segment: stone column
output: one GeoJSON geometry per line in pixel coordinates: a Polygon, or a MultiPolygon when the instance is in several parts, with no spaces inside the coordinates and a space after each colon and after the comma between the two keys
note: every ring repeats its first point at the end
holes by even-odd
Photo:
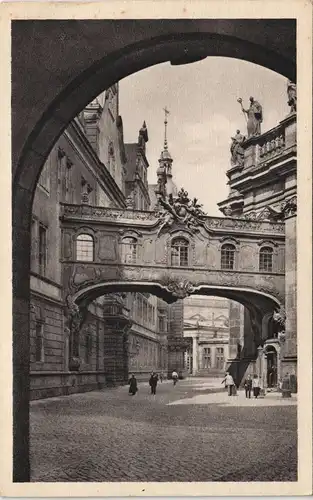
{"type": "Polygon", "coordinates": [[[170,377],[173,371],[177,371],[177,373],[182,372],[180,373],[184,374],[184,353],[185,349],[183,346],[179,345],[179,339],[176,341],[174,341],[168,344],[168,376],[170,377]]]}
{"type": "Polygon", "coordinates": [[[192,354],[193,358],[192,369],[192,374],[195,375],[197,374],[199,368],[198,365],[199,361],[198,356],[198,342],[199,338],[198,336],[194,336],[193,339],[193,345],[192,354]]]}
{"type": "Polygon", "coordinates": [[[126,383],[128,378],[128,364],[129,360],[128,343],[128,333],[132,323],[126,319],[110,319],[106,318],[105,322],[104,341],[104,370],[106,374],[106,382],[113,385],[126,383]]]}
{"type": "Polygon", "coordinates": [[[30,380],[29,368],[30,362],[30,283],[29,275],[30,267],[30,250],[31,246],[30,227],[25,227],[31,217],[31,208],[27,211],[27,206],[31,207],[31,192],[24,189],[24,196],[20,195],[20,199],[15,203],[14,221],[19,221],[19,225],[13,225],[13,253],[12,257],[13,263],[13,328],[12,333],[13,339],[13,482],[29,482],[30,478],[29,449],[29,414],[30,380]]]}
{"type": "Polygon", "coordinates": [[[285,335],[285,340],[282,346],[282,371],[281,375],[283,376],[287,373],[296,375],[297,371],[297,312],[296,293],[297,289],[296,274],[297,267],[296,258],[297,258],[296,251],[296,216],[294,214],[285,219],[285,303],[286,314],[285,335]]]}
{"type": "Polygon", "coordinates": [[[250,314],[249,310],[246,308],[244,308],[244,341],[243,345],[244,349],[244,357],[247,358],[254,358],[255,360],[256,354],[256,347],[254,337],[254,335],[251,323],[250,314]]]}
{"type": "Polygon", "coordinates": [[[242,331],[241,320],[242,322],[242,313],[241,311],[243,307],[242,305],[234,301],[230,301],[229,316],[229,329],[230,333],[229,344],[229,362],[237,357],[237,346],[241,339],[242,331]]]}

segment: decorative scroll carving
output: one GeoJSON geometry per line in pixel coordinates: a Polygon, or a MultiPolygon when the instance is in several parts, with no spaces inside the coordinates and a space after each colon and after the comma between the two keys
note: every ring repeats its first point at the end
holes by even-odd
{"type": "Polygon", "coordinates": [[[193,285],[191,284],[189,280],[177,279],[172,279],[171,277],[167,277],[162,280],[162,282],[166,287],[171,294],[175,297],[182,299],[190,295],[195,289],[193,285]]]}
{"type": "Polygon", "coordinates": [[[195,197],[192,201],[188,196],[188,192],[182,188],[178,193],[177,198],[169,194],[168,201],[162,196],[159,197],[159,202],[162,208],[157,215],[161,224],[158,232],[158,236],[165,227],[170,227],[175,223],[182,225],[189,229],[192,233],[198,231],[199,227],[204,225],[206,215],[201,208],[202,206],[195,197]]]}
{"type": "Polygon", "coordinates": [[[95,207],[88,205],[76,205],[62,204],[62,213],[63,217],[68,218],[83,218],[89,220],[95,219],[98,220],[99,218],[103,221],[107,220],[122,221],[123,219],[137,221],[152,221],[157,223],[157,219],[154,212],[142,211],[136,211],[125,209],[118,209],[103,207],[95,207]]]}
{"type": "Polygon", "coordinates": [[[205,222],[205,226],[207,230],[214,229],[219,229],[223,230],[228,229],[232,229],[245,232],[272,233],[270,232],[283,233],[284,231],[284,225],[280,222],[269,222],[260,220],[256,220],[257,215],[253,212],[248,212],[250,213],[245,214],[240,217],[234,218],[207,218],[205,222]]]}
{"type": "MultiPolygon", "coordinates": [[[[158,224],[168,218],[170,226],[174,223],[173,215],[164,209],[157,212],[151,212],[137,211],[122,209],[115,209],[103,207],[93,207],[89,205],[61,205],[62,209],[62,216],[64,221],[74,219],[81,219],[83,223],[101,220],[103,224],[107,221],[123,224],[134,228],[142,223],[150,228],[154,228],[158,224]]],[[[257,214],[250,212],[239,217],[228,218],[220,217],[210,217],[200,213],[196,227],[192,215],[188,211],[188,222],[190,231],[193,232],[202,226],[208,231],[233,229],[247,233],[252,232],[270,233],[274,232],[279,233],[284,233],[284,224],[275,220],[267,221],[265,217],[257,220],[257,214]]],[[[178,223],[185,218],[182,216],[181,219],[174,220],[178,223]]],[[[187,224],[184,224],[185,228],[189,228],[187,224]]]]}

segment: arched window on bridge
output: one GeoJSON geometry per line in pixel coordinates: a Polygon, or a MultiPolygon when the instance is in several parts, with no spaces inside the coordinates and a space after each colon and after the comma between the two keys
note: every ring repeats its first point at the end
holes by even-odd
{"type": "Polygon", "coordinates": [[[137,250],[138,242],[136,238],[132,237],[124,237],[122,241],[122,259],[124,264],[132,264],[136,263],[137,259],[137,250]]]}
{"type": "Polygon", "coordinates": [[[183,238],[177,238],[172,241],[171,248],[171,265],[174,266],[188,266],[188,260],[189,244],[188,240],[187,240],[183,238]]]}
{"type": "Polygon", "coordinates": [[[222,245],[221,250],[221,269],[227,270],[231,270],[234,269],[235,255],[235,246],[227,243],[227,244],[222,245]]]}
{"type": "Polygon", "coordinates": [[[272,272],[273,268],[273,249],[270,247],[263,247],[260,249],[259,256],[259,271],[268,272],[272,272]]]}
{"type": "Polygon", "coordinates": [[[77,237],[76,242],[76,260],[92,262],[94,259],[94,242],[93,237],[87,234],[81,234],[77,237]]]}

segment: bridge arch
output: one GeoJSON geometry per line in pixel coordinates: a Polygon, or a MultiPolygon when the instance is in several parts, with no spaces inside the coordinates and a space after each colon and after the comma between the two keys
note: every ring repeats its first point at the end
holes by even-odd
{"type": "Polygon", "coordinates": [[[169,303],[171,303],[189,296],[198,295],[217,296],[227,298],[236,301],[249,308],[254,308],[268,319],[274,310],[281,306],[280,300],[276,297],[266,292],[257,290],[251,288],[214,285],[201,285],[188,288],[188,283],[184,284],[185,286],[175,288],[170,283],[169,285],[158,282],[147,281],[133,281],[113,280],[88,285],[73,293],[71,297],[76,304],[86,306],[95,299],[105,294],[120,292],[135,292],[150,293],[159,297],[169,303]]]}

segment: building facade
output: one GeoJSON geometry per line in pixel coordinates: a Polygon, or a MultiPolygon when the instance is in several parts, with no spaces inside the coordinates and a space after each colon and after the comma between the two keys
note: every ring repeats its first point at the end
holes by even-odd
{"type": "MultiPolygon", "coordinates": [[[[119,87],[115,84],[86,107],[71,123],[56,143],[47,160],[38,182],[33,205],[32,228],[31,273],[31,398],[38,398],[91,390],[107,385],[127,382],[129,372],[134,372],[138,378],[146,378],[152,370],[167,370],[167,304],[152,295],[137,293],[111,293],[98,298],[88,305],[77,345],[73,345],[70,334],[67,299],[63,285],[62,256],[66,256],[69,248],[66,234],[62,236],[60,226],[60,205],[73,204],[82,206],[125,208],[130,205],[139,210],[149,208],[150,203],[147,176],[148,163],[145,146],[149,136],[145,125],[140,129],[137,144],[124,145],[122,119],[119,113],[119,87]]],[[[75,259],[83,263],[92,260],[94,251],[93,243],[98,235],[87,223],[76,236],[75,259]]],[[[123,237],[122,261],[130,264],[139,250],[136,244],[136,235],[127,231],[123,237]]],[[[104,241],[99,251],[109,259],[111,250],[104,241]]]]}
{"type": "Polygon", "coordinates": [[[229,334],[229,300],[217,297],[189,297],[184,300],[184,337],[192,338],[192,345],[186,352],[186,366],[189,374],[196,376],[220,376],[224,375],[228,358],[229,334]]]}
{"type": "MultiPolygon", "coordinates": [[[[297,157],[297,145],[296,122],[297,100],[295,83],[288,81],[287,88],[287,100],[290,111],[274,129],[246,138],[237,130],[238,140],[231,148],[232,154],[230,168],[227,172],[229,191],[228,198],[219,203],[220,210],[229,218],[243,218],[258,221],[271,221],[284,220],[285,230],[285,247],[278,248],[270,238],[260,242],[259,257],[259,272],[272,272],[274,277],[274,261],[278,258],[284,262],[285,284],[285,302],[283,307],[273,315],[269,314],[262,322],[262,343],[252,343],[250,333],[254,327],[250,312],[242,305],[232,302],[230,312],[230,356],[229,363],[240,384],[246,369],[252,373],[260,373],[264,387],[276,387],[281,379],[287,375],[295,377],[297,372],[296,277],[297,157]],[[242,324],[244,324],[244,332],[242,337],[242,324]]],[[[229,248],[231,254],[236,247],[233,242],[229,248]]],[[[245,250],[247,258],[251,249],[247,246],[245,250]]]]}

